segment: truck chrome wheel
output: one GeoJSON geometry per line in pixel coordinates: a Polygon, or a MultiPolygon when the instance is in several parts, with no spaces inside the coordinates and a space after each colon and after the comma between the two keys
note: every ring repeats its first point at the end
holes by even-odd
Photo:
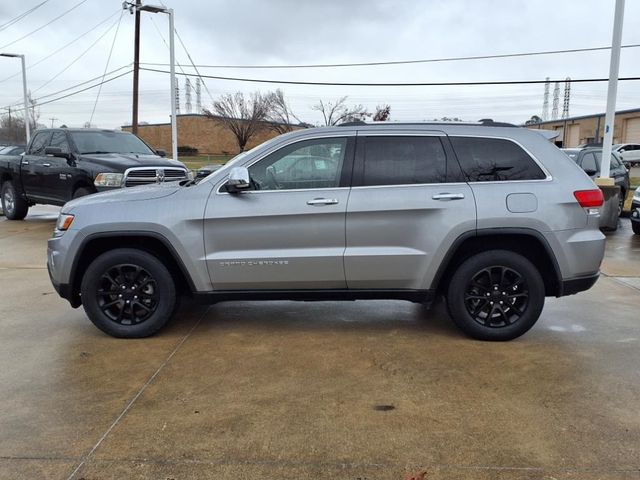
{"type": "Polygon", "coordinates": [[[15,203],[14,199],[15,193],[11,184],[8,184],[4,190],[3,201],[2,201],[4,213],[8,216],[13,214],[15,210],[15,203]]]}
{"type": "Polygon", "coordinates": [[[472,278],[467,286],[464,297],[465,305],[468,312],[475,321],[486,327],[498,328],[510,325],[518,321],[528,306],[529,294],[527,284],[523,276],[513,269],[502,266],[492,266],[478,271],[472,278]]]}
{"type": "Polygon", "coordinates": [[[158,303],[158,291],[155,279],[144,269],[139,266],[131,264],[119,264],[110,268],[101,276],[96,293],[99,307],[105,315],[113,321],[122,325],[132,325],[141,323],[148,319],[156,310],[158,303]]]}

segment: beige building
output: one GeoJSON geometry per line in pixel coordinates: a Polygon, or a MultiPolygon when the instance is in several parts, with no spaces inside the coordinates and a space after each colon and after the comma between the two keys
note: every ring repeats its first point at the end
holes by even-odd
{"type": "MultiPolygon", "coordinates": [[[[602,143],[604,134],[604,113],[600,114],[580,116],[543,122],[526,126],[530,128],[534,128],[557,131],[559,135],[555,140],[556,145],[563,147],[575,147],[586,144],[602,143]]],[[[640,143],[640,108],[617,111],[615,117],[613,143],[640,143]]]]}
{"type": "MultiPolygon", "coordinates": [[[[178,146],[186,146],[198,149],[199,154],[238,154],[238,147],[235,137],[224,125],[219,119],[201,114],[183,114],[177,116],[178,146]]],[[[138,129],[138,136],[155,149],[163,149],[167,152],[171,153],[171,123],[159,123],[157,124],[139,124],[138,129]]],[[[269,129],[265,123],[265,128],[250,140],[245,148],[247,150],[261,143],[278,135],[275,131],[269,129]]],[[[125,131],[131,131],[131,125],[121,127],[125,131]]],[[[299,129],[304,127],[290,125],[292,130],[299,129]]]]}

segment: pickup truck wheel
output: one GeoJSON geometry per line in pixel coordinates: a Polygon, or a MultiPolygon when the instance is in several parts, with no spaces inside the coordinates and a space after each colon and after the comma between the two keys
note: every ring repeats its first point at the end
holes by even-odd
{"type": "Polygon", "coordinates": [[[81,289],[81,296],[84,309],[91,321],[104,332],[112,336],[122,338],[139,338],[153,335],[166,324],[173,315],[176,302],[176,290],[174,281],[169,271],[159,259],[148,253],[140,250],[123,248],[110,251],[99,256],[88,267],[82,280],[81,289]]]}
{"type": "Polygon", "coordinates": [[[480,340],[503,341],[517,338],[529,330],[537,321],[544,305],[545,289],[543,280],[538,270],[528,259],[514,252],[503,250],[493,250],[474,255],[462,263],[452,276],[447,292],[447,306],[454,322],[467,335],[480,340]]]}
{"type": "Polygon", "coordinates": [[[75,190],[72,198],[74,199],[78,198],[95,193],[97,193],[95,191],[89,188],[84,187],[80,187],[75,190]]]}
{"type": "Polygon", "coordinates": [[[7,180],[2,185],[0,195],[3,212],[6,217],[11,220],[21,220],[25,218],[28,212],[29,207],[27,202],[23,197],[19,195],[12,181],[7,180]]]}

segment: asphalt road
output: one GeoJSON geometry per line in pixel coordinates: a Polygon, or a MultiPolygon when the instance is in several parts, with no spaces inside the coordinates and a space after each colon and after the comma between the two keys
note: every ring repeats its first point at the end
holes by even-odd
{"type": "Polygon", "coordinates": [[[562,299],[549,299],[540,322],[525,336],[509,343],[483,343],[465,338],[452,326],[440,305],[430,312],[418,305],[400,301],[225,303],[209,307],[183,305],[176,320],[156,337],[142,340],[117,340],[104,335],[87,320],[82,309],[73,310],[53,292],[45,267],[45,242],[52,230],[57,209],[37,207],[25,222],[0,222],[0,479],[74,478],[79,479],[232,479],[247,478],[334,479],[401,479],[424,468],[428,479],[640,479],[640,236],[632,236],[628,219],[609,239],[602,277],[591,291],[562,299]]]}

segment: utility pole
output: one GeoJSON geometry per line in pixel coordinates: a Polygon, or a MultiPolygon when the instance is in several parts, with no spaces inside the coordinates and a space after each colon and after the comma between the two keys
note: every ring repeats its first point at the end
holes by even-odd
{"type": "Polygon", "coordinates": [[[566,79],[564,89],[564,94],[563,105],[562,118],[564,119],[569,118],[570,95],[570,90],[571,86],[570,77],[566,77],[566,79]]]}
{"type": "Polygon", "coordinates": [[[59,120],[59,119],[54,117],[50,117],[49,120],[51,120],[51,128],[55,127],[54,126],[54,121],[59,120]]]}
{"type": "Polygon", "coordinates": [[[603,142],[603,148],[600,172],[601,179],[608,179],[610,174],[610,165],[612,145],[614,129],[615,113],[620,56],[625,0],[616,0],[615,7],[612,41],[609,76],[605,120],[605,130],[603,142]]]}
{"type": "Polygon", "coordinates": [[[138,131],[138,103],[139,81],[139,61],[140,39],[140,12],[139,8],[141,5],[141,0],[136,0],[135,9],[135,23],[134,46],[133,84],[132,107],[132,133],[137,135],[138,131]]]}

